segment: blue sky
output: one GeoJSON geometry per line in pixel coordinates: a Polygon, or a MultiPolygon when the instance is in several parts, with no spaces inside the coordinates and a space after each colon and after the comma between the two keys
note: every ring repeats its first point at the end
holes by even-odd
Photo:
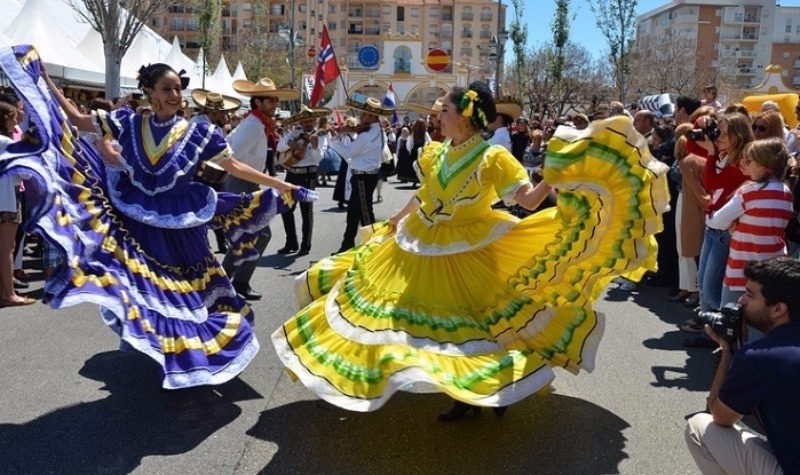
{"type": "MultiPolygon", "coordinates": [[[[588,0],[570,0],[570,14],[575,16],[570,25],[570,40],[583,46],[596,57],[603,53],[607,48],[607,42],[596,26],[595,19],[590,9],[588,0]]],[[[550,27],[555,11],[555,2],[551,0],[525,0],[524,19],[528,26],[528,45],[541,44],[552,40],[552,33],[550,27]]],[[[667,4],[669,0],[639,0],[637,10],[638,15],[667,4]]],[[[778,2],[783,6],[800,6],[800,0],[782,0],[778,2]]],[[[506,55],[507,61],[512,61],[510,43],[507,43],[506,55]]],[[[509,24],[513,19],[513,7],[509,6],[507,18],[509,24]]],[[[501,0],[506,4],[510,5],[510,0],[501,0]]]]}

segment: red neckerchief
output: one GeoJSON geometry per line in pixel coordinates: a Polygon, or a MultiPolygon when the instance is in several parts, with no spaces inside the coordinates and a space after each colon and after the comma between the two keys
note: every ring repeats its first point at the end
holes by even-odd
{"type": "Polygon", "coordinates": [[[274,119],[267,117],[264,113],[256,109],[252,109],[247,112],[244,118],[246,118],[251,114],[257,118],[258,118],[264,127],[264,131],[268,142],[268,148],[271,150],[275,150],[277,146],[278,137],[273,127],[274,123],[274,119]]]}

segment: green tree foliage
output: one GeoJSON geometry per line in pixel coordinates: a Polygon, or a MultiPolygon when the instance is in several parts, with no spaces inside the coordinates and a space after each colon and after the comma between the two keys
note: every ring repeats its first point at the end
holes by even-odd
{"type": "Polygon", "coordinates": [[[203,49],[203,82],[202,86],[205,87],[205,77],[210,71],[209,62],[209,58],[217,58],[219,41],[221,32],[221,15],[222,5],[220,0],[192,0],[192,4],[200,30],[200,42],[203,49]]]}
{"type": "MultiPolygon", "coordinates": [[[[523,23],[524,5],[522,0],[511,0],[514,7],[514,20],[511,24],[509,30],[509,38],[512,41],[515,60],[514,64],[517,80],[517,84],[516,91],[523,91],[523,73],[525,69],[525,51],[527,40],[527,24],[523,23]]],[[[502,64],[503,58],[498,58],[498,62],[502,64]]]]}

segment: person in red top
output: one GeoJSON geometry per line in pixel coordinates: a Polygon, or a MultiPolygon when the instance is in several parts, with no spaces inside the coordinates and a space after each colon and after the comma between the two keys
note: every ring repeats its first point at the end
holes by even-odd
{"type": "Polygon", "coordinates": [[[754,140],[749,119],[740,113],[724,114],[717,123],[706,116],[698,118],[694,128],[704,130],[703,139],[687,143],[687,151],[706,158],[706,163],[703,176],[703,185],[712,197],[706,212],[707,218],[698,268],[698,280],[700,295],[700,306],[703,311],[715,310],[721,307],[721,297],[725,266],[729,253],[730,232],[726,229],[715,229],[707,225],[710,216],[725,205],[734,193],[746,180],[740,168],[742,152],[747,144],[754,140]],[[709,132],[715,128],[715,122],[718,129],[718,135],[713,141],[709,139],[709,132]]]}

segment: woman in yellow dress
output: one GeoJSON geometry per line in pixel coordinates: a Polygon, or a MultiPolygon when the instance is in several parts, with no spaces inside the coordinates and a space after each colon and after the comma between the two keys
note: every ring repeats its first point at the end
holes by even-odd
{"type": "Polygon", "coordinates": [[[666,167],[649,157],[646,144],[626,117],[599,122],[580,134],[563,130],[549,145],[543,183],[534,187],[520,164],[505,148],[488,145],[479,134],[497,114],[490,92],[479,82],[466,89],[455,88],[448,94],[440,115],[445,141],[428,144],[416,165],[422,186],[404,209],[384,223],[374,226],[362,245],[347,252],[320,261],[297,279],[298,300],[303,308],[272,335],[274,345],[286,368],[324,400],[349,410],[370,411],[381,407],[395,391],[415,382],[429,382],[458,401],[453,408],[439,415],[442,420],[459,418],[475,406],[503,408],[546,387],[554,379],[553,366],[575,372],[594,369],[594,358],[603,330],[603,317],[592,309],[593,302],[614,277],[623,274],[634,279],[655,268],[656,247],[653,235],[661,229],[660,215],[667,207],[666,167]],[[520,220],[490,206],[498,198],[535,209],[552,186],[558,189],[558,206],[520,220]]]}

